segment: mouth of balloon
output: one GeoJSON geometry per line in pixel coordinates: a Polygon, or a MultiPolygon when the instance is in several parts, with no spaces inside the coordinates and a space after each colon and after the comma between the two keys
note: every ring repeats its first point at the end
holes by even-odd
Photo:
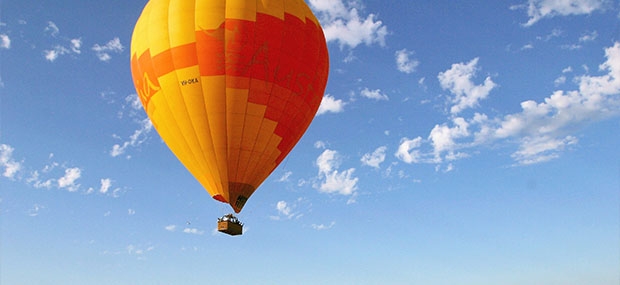
{"type": "Polygon", "coordinates": [[[255,187],[249,184],[243,183],[239,183],[229,182],[229,195],[230,201],[227,200],[223,195],[219,194],[211,197],[216,200],[230,205],[236,213],[240,212],[246,203],[249,198],[256,189],[255,187]]]}

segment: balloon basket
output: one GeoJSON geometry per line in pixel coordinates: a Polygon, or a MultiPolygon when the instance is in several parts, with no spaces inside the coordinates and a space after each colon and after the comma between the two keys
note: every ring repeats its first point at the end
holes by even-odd
{"type": "Polygon", "coordinates": [[[218,231],[230,235],[234,236],[235,235],[241,235],[243,231],[243,224],[238,221],[234,216],[230,215],[226,215],[218,220],[218,231]]]}

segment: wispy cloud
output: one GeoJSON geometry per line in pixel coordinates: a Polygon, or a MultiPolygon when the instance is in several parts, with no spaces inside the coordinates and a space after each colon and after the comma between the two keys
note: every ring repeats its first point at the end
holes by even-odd
{"type": "MultiPolygon", "coordinates": [[[[498,141],[509,142],[518,141],[518,149],[510,156],[520,165],[544,162],[559,157],[562,152],[579,142],[576,133],[589,124],[620,115],[620,43],[616,42],[613,46],[605,49],[606,61],[599,66],[599,70],[606,73],[598,76],[586,75],[575,77],[579,90],[557,90],[540,102],[530,100],[522,102],[520,112],[492,118],[485,114],[476,113],[472,118],[454,117],[450,122],[436,125],[430,133],[428,140],[418,137],[414,139],[403,138],[395,155],[405,163],[438,163],[455,160],[470,156],[464,150],[498,141]]],[[[566,68],[563,73],[571,72],[572,69],[566,68]]]]}
{"type": "MultiPolygon", "coordinates": [[[[113,137],[120,140],[124,140],[122,143],[114,144],[110,151],[110,156],[115,157],[125,154],[129,148],[136,148],[138,147],[148,140],[150,134],[153,129],[152,123],[142,110],[142,106],[138,97],[136,94],[132,94],[127,96],[121,107],[122,111],[119,111],[119,118],[123,119],[124,113],[128,113],[129,118],[139,126],[128,138],[122,138],[121,136],[114,134],[113,137]],[[125,110],[129,110],[129,112],[125,112],[125,110]]],[[[131,158],[131,155],[126,155],[126,158],[131,158]]]]}
{"type": "Polygon", "coordinates": [[[327,230],[333,228],[336,224],[335,220],[334,222],[333,220],[332,222],[326,225],[327,224],[312,224],[311,227],[316,230],[320,231],[323,230],[327,230]]]}
{"type": "Polygon", "coordinates": [[[54,62],[59,56],[64,55],[70,53],[70,50],[63,46],[57,45],[50,49],[44,50],[44,55],[45,59],[51,62],[54,62]]]}
{"type": "Polygon", "coordinates": [[[388,34],[387,28],[373,13],[366,16],[360,16],[361,4],[357,1],[327,0],[309,0],[310,5],[317,15],[322,24],[327,42],[337,42],[341,48],[345,47],[354,48],[361,44],[371,45],[374,44],[385,45],[385,38],[388,34]]]}
{"type": "Polygon", "coordinates": [[[371,153],[367,153],[363,155],[361,159],[362,165],[364,165],[376,168],[380,168],[380,164],[385,161],[386,155],[387,146],[381,146],[376,149],[371,153]]]}
{"type": "Polygon", "coordinates": [[[78,38],[75,38],[70,40],[70,48],[73,53],[80,54],[81,52],[80,47],[81,49],[82,44],[82,40],[78,38]]]}
{"type": "Polygon", "coordinates": [[[560,1],[554,0],[528,0],[526,4],[512,6],[511,9],[526,9],[529,20],[523,25],[527,27],[531,26],[542,19],[558,16],[579,15],[587,15],[599,10],[604,9],[607,0],[564,0],[560,1]]]}
{"type": "MultiPolygon", "coordinates": [[[[79,182],[82,178],[83,168],[74,166],[69,168],[65,163],[57,162],[53,154],[48,155],[50,160],[43,166],[33,170],[32,168],[24,165],[24,160],[18,161],[13,158],[15,149],[11,146],[6,144],[0,144],[0,171],[2,171],[2,177],[18,182],[22,182],[37,189],[54,189],[65,190],[71,192],[76,192],[82,189],[79,182]]],[[[100,180],[101,185],[98,192],[112,197],[119,197],[122,189],[119,187],[112,189],[112,179],[105,178],[100,180]]],[[[91,194],[95,192],[95,187],[90,187],[80,192],[87,194],[91,194]]]]}
{"type": "Polygon", "coordinates": [[[295,210],[298,206],[303,200],[302,197],[291,203],[282,200],[277,202],[275,208],[277,215],[269,216],[273,220],[289,220],[295,218],[295,219],[299,218],[303,216],[303,214],[298,212],[295,210]]]}
{"type": "Polygon", "coordinates": [[[276,180],[279,182],[284,182],[289,181],[289,179],[293,173],[291,171],[287,171],[278,179],[276,180]]]}
{"type": "MultiPolygon", "coordinates": [[[[148,134],[152,131],[153,127],[152,123],[151,123],[150,119],[146,118],[139,122],[140,126],[139,128],[135,130],[133,134],[127,140],[120,144],[114,144],[110,153],[111,157],[116,157],[124,154],[129,147],[138,147],[148,139],[148,134]]],[[[127,156],[128,159],[132,156],[127,156]]]]}
{"type": "Polygon", "coordinates": [[[579,42],[584,43],[584,42],[588,42],[596,40],[598,37],[598,32],[596,31],[591,31],[593,32],[589,32],[582,34],[579,39],[579,42]]]}
{"type": "Polygon", "coordinates": [[[34,204],[28,211],[28,216],[33,217],[34,217],[38,216],[43,209],[46,207],[39,204],[34,204]]]}
{"type": "Polygon", "coordinates": [[[369,99],[378,100],[389,100],[389,97],[385,94],[379,89],[371,90],[367,88],[364,88],[360,93],[361,96],[369,99]]]}
{"type": "Polygon", "coordinates": [[[2,171],[2,175],[7,178],[11,179],[15,179],[15,177],[22,168],[22,162],[15,161],[13,158],[13,154],[14,148],[9,145],[5,144],[0,144],[0,166],[3,170],[2,171]]]}
{"type": "Polygon", "coordinates": [[[145,255],[150,252],[154,250],[156,248],[152,245],[135,245],[131,244],[126,247],[126,253],[130,255],[137,256],[139,260],[140,259],[145,259],[145,255]]]}
{"type": "Polygon", "coordinates": [[[196,228],[184,228],[183,231],[183,233],[198,235],[203,235],[204,233],[204,231],[196,228]]]}
{"type": "Polygon", "coordinates": [[[48,20],[47,25],[44,29],[44,32],[53,37],[55,37],[59,35],[60,30],[57,25],[53,22],[48,20]]]}
{"type": "Polygon", "coordinates": [[[146,255],[151,252],[155,250],[155,246],[151,245],[152,244],[140,245],[130,244],[120,250],[107,250],[102,252],[101,254],[106,255],[126,255],[135,256],[138,260],[142,260],[146,259],[146,255]]]}
{"type": "Polygon", "coordinates": [[[177,226],[175,225],[167,225],[169,226],[165,226],[164,229],[167,231],[174,232],[176,230],[177,226]]]}
{"type": "Polygon", "coordinates": [[[52,48],[44,50],[43,53],[44,57],[47,61],[52,62],[56,61],[60,56],[67,55],[76,55],[81,54],[82,39],[78,38],[72,38],[68,39],[64,37],[59,37],[60,33],[60,29],[58,27],[55,23],[50,21],[44,30],[48,34],[56,41],[60,41],[60,43],[53,44],[52,48]]]}
{"type": "Polygon", "coordinates": [[[96,54],[100,61],[107,62],[112,59],[111,53],[119,53],[123,52],[124,48],[124,47],[121,43],[119,38],[117,37],[113,39],[102,45],[96,44],[92,47],[92,49],[96,54]]]}

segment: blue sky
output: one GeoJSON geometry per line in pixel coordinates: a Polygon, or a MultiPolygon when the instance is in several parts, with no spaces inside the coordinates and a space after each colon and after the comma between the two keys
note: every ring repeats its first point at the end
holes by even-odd
{"type": "Polygon", "coordinates": [[[620,2],[609,0],[419,1],[337,0],[308,0],[323,25],[330,52],[330,75],[321,108],[304,138],[247,203],[239,218],[246,223],[244,235],[235,238],[215,232],[216,218],[231,211],[229,207],[212,199],[167,149],[139,106],[129,71],[130,35],[146,1],[89,1],[3,0],[0,21],[0,284],[342,284],[573,284],[616,285],[620,280],[620,82],[620,2]]]}

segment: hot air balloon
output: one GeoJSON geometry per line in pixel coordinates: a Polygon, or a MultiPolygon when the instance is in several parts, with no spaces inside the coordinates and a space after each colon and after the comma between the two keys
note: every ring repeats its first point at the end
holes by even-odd
{"type": "Polygon", "coordinates": [[[146,5],[134,28],[131,43],[131,70],[134,84],[143,107],[162,139],[181,162],[215,200],[229,204],[236,213],[240,212],[252,194],[283,160],[303,135],[314,117],[322,99],[328,75],[329,61],[325,37],[317,19],[303,0],[150,0],[146,5]]]}

